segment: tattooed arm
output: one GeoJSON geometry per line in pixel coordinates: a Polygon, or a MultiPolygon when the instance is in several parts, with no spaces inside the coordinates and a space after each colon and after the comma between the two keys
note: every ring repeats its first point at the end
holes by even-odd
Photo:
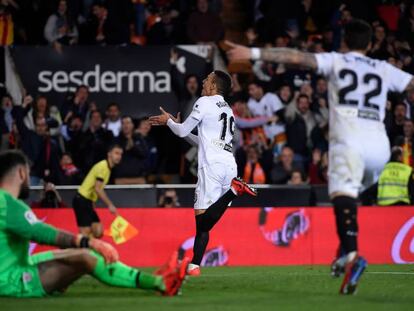
{"type": "Polygon", "coordinates": [[[289,48],[259,48],[260,53],[259,58],[264,61],[292,65],[302,66],[313,70],[317,70],[317,63],[316,58],[313,53],[302,52],[298,50],[289,48]]]}
{"type": "Polygon", "coordinates": [[[295,49],[287,48],[251,48],[240,45],[238,45],[228,41],[225,42],[230,48],[227,52],[228,58],[233,61],[242,60],[255,60],[259,59],[264,61],[278,63],[291,65],[302,66],[313,70],[317,70],[317,63],[315,55],[311,53],[306,53],[295,49]]]}

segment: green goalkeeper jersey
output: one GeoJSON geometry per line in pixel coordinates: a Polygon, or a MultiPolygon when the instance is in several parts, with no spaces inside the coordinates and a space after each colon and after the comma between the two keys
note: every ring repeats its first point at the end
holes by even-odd
{"type": "Polygon", "coordinates": [[[43,244],[54,245],[58,231],[53,227],[39,221],[31,209],[22,201],[13,197],[12,195],[0,188],[0,275],[9,271],[17,266],[25,266],[30,265],[29,246],[29,241],[34,241],[43,244]]]}

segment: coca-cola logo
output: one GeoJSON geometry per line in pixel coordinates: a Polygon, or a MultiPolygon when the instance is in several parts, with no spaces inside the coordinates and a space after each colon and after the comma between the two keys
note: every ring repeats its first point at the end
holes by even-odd
{"type": "Polygon", "coordinates": [[[267,208],[261,209],[259,216],[259,227],[265,239],[273,244],[278,246],[282,246],[286,247],[290,245],[293,240],[297,239],[308,231],[310,224],[309,218],[305,213],[304,209],[298,210],[290,213],[285,216],[284,222],[281,228],[270,230],[265,226],[267,221],[267,214],[272,211],[272,208],[267,208]]]}
{"type": "Polygon", "coordinates": [[[405,264],[414,263],[414,217],[410,218],[401,228],[394,239],[392,246],[391,255],[394,262],[400,264],[405,264]]]}

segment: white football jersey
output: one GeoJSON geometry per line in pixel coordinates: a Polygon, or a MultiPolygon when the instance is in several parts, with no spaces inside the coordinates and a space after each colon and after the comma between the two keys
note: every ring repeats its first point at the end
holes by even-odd
{"type": "MultiPolygon", "coordinates": [[[[270,117],[275,115],[275,112],[279,111],[279,110],[285,108],[278,96],[272,93],[267,93],[258,101],[250,97],[247,104],[250,111],[255,117],[264,116],[270,117]]],[[[269,139],[273,140],[274,136],[279,134],[285,131],[285,127],[280,124],[273,123],[271,124],[265,124],[263,127],[266,135],[269,139]]]]}
{"type": "Polygon", "coordinates": [[[232,109],[230,107],[221,95],[215,95],[213,96],[201,96],[194,104],[193,109],[189,117],[196,119],[199,122],[197,126],[198,132],[198,164],[199,168],[215,163],[234,164],[235,162],[234,156],[232,150],[232,143],[235,127],[235,121],[232,109]]]}
{"type": "Polygon", "coordinates": [[[267,93],[258,101],[250,97],[247,104],[249,109],[255,117],[256,116],[266,116],[270,117],[274,115],[274,113],[283,108],[284,108],[283,104],[280,100],[277,95],[271,93],[267,93]]]}
{"type": "Polygon", "coordinates": [[[330,53],[325,53],[315,54],[317,62],[317,72],[328,79],[329,112],[330,136],[331,141],[359,141],[358,131],[381,131],[385,132],[384,120],[388,91],[403,92],[412,78],[411,75],[383,61],[373,59],[356,52],[351,52],[343,54],[334,52],[330,53]]]}

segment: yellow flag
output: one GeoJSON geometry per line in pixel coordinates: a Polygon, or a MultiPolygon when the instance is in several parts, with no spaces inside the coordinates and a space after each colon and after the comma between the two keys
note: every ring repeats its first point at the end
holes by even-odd
{"type": "Polygon", "coordinates": [[[120,244],[126,242],[138,234],[139,231],[131,224],[124,218],[120,216],[117,216],[112,223],[109,230],[105,230],[105,235],[112,236],[113,240],[114,240],[115,244],[120,244]]]}

